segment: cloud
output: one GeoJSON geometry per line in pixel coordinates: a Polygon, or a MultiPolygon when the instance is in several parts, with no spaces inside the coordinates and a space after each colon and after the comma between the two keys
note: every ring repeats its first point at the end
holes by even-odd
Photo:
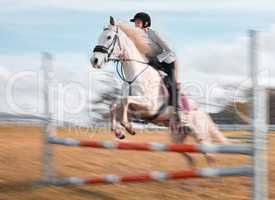
{"type": "Polygon", "coordinates": [[[260,33],[259,38],[259,51],[262,52],[259,56],[263,59],[260,60],[260,64],[268,68],[270,68],[272,74],[274,74],[275,72],[275,24],[271,27],[271,31],[265,32],[260,33]]]}
{"type": "MultiPolygon", "coordinates": [[[[52,71],[54,72],[49,74],[50,79],[52,80],[50,89],[51,109],[54,112],[53,117],[62,121],[69,121],[78,122],[89,121],[92,114],[88,112],[91,107],[90,103],[92,98],[96,98],[98,90],[103,90],[100,83],[96,80],[103,77],[104,73],[93,70],[90,65],[87,55],[67,53],[53,55],[54,57],[52,71]]],[[[43,82],[44,76],[41,65],[41,54],[29,54],[19,55],[17,54],[1,55],[0,60],[0,94],[2,98],[0,100],[0,111],[21,114],[34,114],[39,115],[43,114],[44,110],[43,82]]]]}
{"type": "MultiPolygon", "coordinates": [[[[199,46],[195,46],[183,49],[179,54],[180,62],[182,67],[181,74],[183,80],[191,81],[195,77],[194,73],[198,75],[194,80],[199,80],[202,78],[205,82],[223,84],[233,83],[237,84],[250,78],[251,72],[249,61],[249,43],[250,41],[248,36],[243,36],[231,42],[230,44],[226,43],[210,43],[199,46]]],[[[259,70],[262,71],[268,71],[270,78],[275,76],[275,27],[274,25],[268,32],[259,32],[257,40],[258,46],[257,54],[259,70]]],[[[269,86],[275,86],[273,80],[269,80],[269,86]]]]}
{"type": "MultiPolygon", "coordinates": [[[[222,109],[222,106],[218,107],[208,106],[206,105],[216,104],[223,105],[234,100],[243,100],[243,90],[251,87],[251,71],[249,63],[249,45],[250,39],[247,35],[242,37],[237,38],[230,43],[211,43],[185,48],[178,54],[181,68],[180,73],[182,82],[187,94],[196,101],[200,102],[205,109],[212,112],[216,112],[222,109]],[[234,86],[233,88],[229,89],[226,87],[227,85],[234,86]]],[[[257,73],[260,78],[260,83],[266,85],[264,86],[275,88],[275,25],[273,25],[269,31],[263,32],[258,32],[257,37],[257,57],[259,70],[257,73]]]]}
{"type": "Polygon", "coordinates": [[[0,81],[3,82],[1,81],[5,81],[9,78],[10,74],[10,71],[5,67],[0,65],[0,81]]]}

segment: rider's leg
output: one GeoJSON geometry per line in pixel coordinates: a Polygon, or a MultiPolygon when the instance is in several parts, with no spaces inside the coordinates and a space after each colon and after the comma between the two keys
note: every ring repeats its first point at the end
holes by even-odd
{"type": "Polygon", "coordinates": [[[175,113],[177,117],[179,122],[180,122],[180,126],[184,127],[184,130],[185,128],[187,132],[193,131],[192,130],[188,122],[188,111],[184,110],[183,109],[181,103],[181,84],[179,80],[179,66],[177,61],[171,63],[172,73],[172,100],[175,111],[175,113]]]}
{"type": "MultiPolygon", "coordinates": [[[[167,63],[165,62],[161,63],[163,70],[167,75],[169,84],[170,84],[170,89],[171,101],[172,101],[170,105],[172,105],[174,109],[173,113],[175,116],[177,120],[177,122],[180,122],[179,125],[188,131],[193,130],[190,128],[188,128],[189,126],[187,122],[188,117],[187,116],[189,109],[184,109],[183,111],[181,104],[181,85],[179,79],[179,66],[177,61],[175,61],[171,63],[167,63]]],[[[186,102],[185,102],[186,104],[188,103],[186,102]]],[[[185,106],[188,107],[190,106],[185,106]]]]}
{"type": "Polygon", "coordinates": [[[178,115],[180,114],[178,113],[182,110],[181,108],[180,93],[181,85],[179,79],[179,74],[178,76],[179,69],[177,61],[173,62],[171,64],[172,75],[171,73],[172,79],[172,102],[175,109],[175,113],[178,115]]]}
{"type": "Polygon", "coordinates": [[[178,110],[179,112],[181,110],[180,99],[180,85],[178,73],[178,66],[177,61],[173,61],[175,62],[169,63],[163,62],[162,64],[164,72],[167,74],[167,79],[166,79],[169,84],[169,88],[170,90],[169,92],[171,96],[171,102],[168,103],[174,107],[174,114],[178,114],[178,110]]]}

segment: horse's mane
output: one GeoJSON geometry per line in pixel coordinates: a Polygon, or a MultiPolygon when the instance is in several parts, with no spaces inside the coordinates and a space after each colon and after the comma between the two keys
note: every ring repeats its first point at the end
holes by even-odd
{"type": "Polygon", "coordinates": [[[153,44],[152,43],[145,32],[141,29],[130,25],[129,23],[125,22],[120,22],[116,24],[131,40],[135,45],[140,53],[143,55],[152,57],[155,53],[153,48],[151,44],[153,44]]]}

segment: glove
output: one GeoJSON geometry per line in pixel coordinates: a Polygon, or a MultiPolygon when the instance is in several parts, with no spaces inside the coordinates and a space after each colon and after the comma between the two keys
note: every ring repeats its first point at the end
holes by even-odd
{"type": "Polygon", "coordinates": [[[158,60],[157,57],[152,57],[151,59],[150,57],[148,64],[153,67],[158,68],[162,67],[161,66],[161,64],[158,60]]]}

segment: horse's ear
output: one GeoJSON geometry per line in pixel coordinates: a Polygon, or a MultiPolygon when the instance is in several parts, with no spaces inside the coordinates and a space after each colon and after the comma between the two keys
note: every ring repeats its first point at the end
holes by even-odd
{"type": "Polygon", "coordinates": [[[113,17],[111,15],[110,18],[110,24],[114,26],[115,25],[115,21],[113,17]]]}

